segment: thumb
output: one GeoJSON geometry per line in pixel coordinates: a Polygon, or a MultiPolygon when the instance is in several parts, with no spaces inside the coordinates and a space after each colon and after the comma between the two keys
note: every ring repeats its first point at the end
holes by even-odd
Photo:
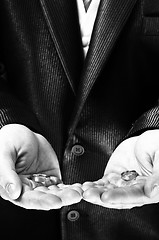
{"type": "Polygon", "coordinates": [[[6,198],[7,195],[9,195],[7,196],[13,200],[17,199],[17,197],[18,199],[21,193],[22,185],[18,176],[16,173],[12,173],[12,175],[10,171],[10,174],[8,170],[8,172],[10,175],[10,177],[9,178],[5,176],[0,176],[3,180],[2,179],[2,183],[1,185],[4,191],[3,190],[3,194],[1,194],[2,199],[3,198],[6,198]]]}
{"type": "Polygon", "coordinates": [[[147,178],[146,183],[145,181],[144,191],[146,196],[151,198],[157,195],[158,193],[159,195],[159,172],[157,173],[152,173],[152,175],[148,177],[147,178]]]}
{"type": "Polygon", "coordinates": [[[16,199],[20,196],[22,188],[22,184],[20,179],[17,173],[16,172],[15,168],[14,163],[11,158],[10,158],[6,156],[5,157],[0,156],[0,182],[1,190],[4,189],[2,190],[4,191],[0,191],[1,195],[2,198],[6,198],[7,195],[10,198],[15,200],[16,199]]]}
{"type": "Polygon", "coordinates": [[[22,188],[22,184],[20,178],[19,178],[15,168],[16,163],[17,159],[17,152],[15,144],[17,138],[17,134],[13,131],[11,127],[6,125],[1,129],[0,130],[0,190],[1,188],[0,192],[2,199],[4,195],[5,195],[12,199],[16,199],[20,196],[22,188]]]}
{"type": "Polygon", "coordinates": [[[158,194],[159,194],[159,151],[156,151],[152,159],[154,161],[151,161],[152,167],[152,175],[149,176],[146,181],[144,189],[145,193],[145,195],[149,197],[153,197],[158,194]]]}

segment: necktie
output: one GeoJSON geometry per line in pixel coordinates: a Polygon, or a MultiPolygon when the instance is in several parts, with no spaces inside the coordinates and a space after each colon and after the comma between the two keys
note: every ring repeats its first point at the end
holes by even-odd
{"type": "Polygon", "coordinates": [[[91,0],[83,0],[85,9],[87,13],[87,11],[91,2],[91,0]]]}

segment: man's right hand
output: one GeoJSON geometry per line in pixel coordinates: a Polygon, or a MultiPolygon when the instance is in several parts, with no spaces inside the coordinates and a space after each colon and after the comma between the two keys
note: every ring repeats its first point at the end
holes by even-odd
{"type": "Polygon", "coordinates": [[[71,186],[63,186],[62,184],[58,187],[55,186],[47,188],[48,187],[38,187],[34,189],[26,181],[32,174],[37,173],[42,173],[48,176],[55,176],[61,180],[61,174],[57,157],[53,149],[47,140],[41,135],[33,132],[25,126],[17,124],[10,124],[3,127],[0,131],[0,194],[2,198],[11,202],[16,205],[29,209],[39,209],[44,210],[55,209],[60,208],[65,205],[69,205],[80,201],[82,197],[82,192],[80,184],[75,184],[71,186]]]}

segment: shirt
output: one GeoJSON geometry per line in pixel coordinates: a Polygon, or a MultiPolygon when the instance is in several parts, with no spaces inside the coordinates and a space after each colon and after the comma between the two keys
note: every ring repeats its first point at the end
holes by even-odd
{"type": "Polygon", "coordinates": [[[98,9],[100,1],[101,0],[92,0],[88,9],[86,13],[86,11],[84,5],[83,0],[77,0],[77,4],[79,20],[80,27],[81,33],[82,42],[83,46],[84,56],[86,57],[89,47],[89,45],[91,38],[92,33],[98,9]]]}

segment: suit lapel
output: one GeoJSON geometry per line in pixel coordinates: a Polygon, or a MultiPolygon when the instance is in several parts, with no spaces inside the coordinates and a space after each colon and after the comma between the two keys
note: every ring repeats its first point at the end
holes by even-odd
{"type": "Polygon", "coordinates": [[[84,80],[81,84],[81,93],[85,99],[89,93],[103,66],[108,59],[119,35],[125,24],[137,0],[101,0],[94,28],[92,35],[92,39],[90,45],[90,46],[86,60],[82,78],[84,80]]]}
{"type": "MultiPolygon", "coordinates": [[[[99,8],[92,35],[92,37],[87,57],[86,58],[82,76],[81,78],[80,85],[78,91],[77,101],[75,116],[73,117],[74,121],[74,128],[78,121],[81,112],[88,95],[92,87],[100,73],[103,67],[106,63],[117,40],[137,0],[101,0],[99,8]]],[[[73,127],[71,131],[75,131],[73,127]]]]}
{"type": "Polygon", "coordinates": [[[75,0],[69,0],[69,4],[67,0],[40,0],[41,5],[52,37],[66,74],[74,93],[76,92],[77,84],[75,81],[78,81],[78,77],[82,69],[83,61],[83,57],[82,46],[81,42],[79,25],[78,20],[78,16],[76,2],[75,0]]]}
{"type": "Polygon", "coordinates": [[[69,0],[69,4],[67,0],[40,0],[41,5],[52,37],[66,74],[75,94],[77,91],[75,81],[79,80],[80,82],[78,90],[77,100],[73,117],[74,124],[70,133],[73,131],[77,123],[84,104],[92,87],[99,75],[103,67],[106,63],[117,40],[137,0],[101,0],[97,16],[94,27],[91,41],[87,57],[85,62],[81,79],[77,79],[81,74],[83,63],[83,57],[82,48],[78,18],[76,2],[75,0],[69,0]]]}

